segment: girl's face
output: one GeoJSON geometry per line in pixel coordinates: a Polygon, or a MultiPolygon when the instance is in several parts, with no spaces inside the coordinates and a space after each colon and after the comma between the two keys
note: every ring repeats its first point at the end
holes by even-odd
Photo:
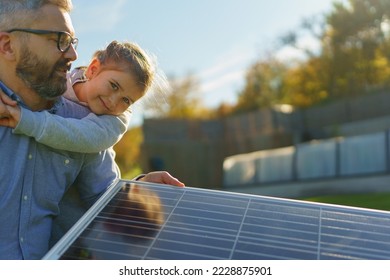
{"type": "Polygon", "coordinates": [[[133,77],[130,73],[124,71],[104,68],[101,67],[98,60],[94,60],[88,68],[86,74],[89,80],[83,84],[84,100],[88,105],[92,112],[98,115],[106,114],[111,115],[119,115],[128,109],[131,104],[132,104],[142,97],[143,93],[138,88],[133,77]]]}

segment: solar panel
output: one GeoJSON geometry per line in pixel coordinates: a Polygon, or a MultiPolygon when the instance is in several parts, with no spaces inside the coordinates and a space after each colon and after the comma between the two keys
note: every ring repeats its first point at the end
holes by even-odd
{"type": "Polygon", "coordinates": [[[186,187],[182,188],[139,182],[121,180],[114,187],[110,188],[46,255],[43,259],[101,259],[105,260],[134,259],[144,260],[205,259],[224,260],[263,259],[272,260],[295,259],[299,260],[322,259],[390,259],[390,212],[372,210],[268,197],[186,187]]]}

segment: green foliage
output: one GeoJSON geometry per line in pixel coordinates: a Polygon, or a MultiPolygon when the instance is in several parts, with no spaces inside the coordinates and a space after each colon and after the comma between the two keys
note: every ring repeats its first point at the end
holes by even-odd
{"type": "Polygon", "coordinates": [[[328,78],[325,71],[326,67],[324,61],[319,57],[313,57],[298,66],[299,67],[290,68],[286,75],[285,82],[286,93],[282,103],[290,104],[296,107],[307,107],[325,100],[328,96],[328,92],[326,86],[325,87],[328,78]]]}
{"type": "Polygon", "coordinates": [[[247,71],[245,87],[239,92],[238,102],[234,111],[243,112],[285,103],[298,107],[304,107],[339,98],[352,97],[357,95],[390,88],[390,0],[350,0],[348,5],[339,2],[335,2],[332,10],[321,20],[314,18],[304,20],[300,30],[291,31],[281,38],[282,45],[300,49],[307,58],[297,63],[277,60],[274,56],[255,62],[247,71]],[[309,49],[300,48],[298,43],[300,34],[306,33],[304,31],[321,42],[321,49],[315,52],[309,49]]]}
{"type": "Polygon", "coordinates": [[[239,93],[238,100],[235,110],[237,112],[251,111],[260,108],[266,108],[270,107],[274,104],[276,104],[285,97],[285,84],[286,66],[276,59],[270,59],[267,61],[260,61],[252,65],[252,67],[247,71],[246,78],[245,88],[239,93]]]}
{"type": "Polygon", "coordinates": [[[333,97],[348,96],[353,96],[360,93],[363,93],[372,88],[382,88],[388,85],[389,60],[389,53],[385,50],[389,45],[390,35],[388,30],[390,15],[390,2],[381,0],[349,0],[349,6],[345,6],[341,4],[335,4],[334,9],[327,17],[327,22],[329,27],[324,34],[324,41],[329,43],[323,45],[324,51],[328,56],[330,61],[329,76],[329,84],[330,92],[333,97]]]}

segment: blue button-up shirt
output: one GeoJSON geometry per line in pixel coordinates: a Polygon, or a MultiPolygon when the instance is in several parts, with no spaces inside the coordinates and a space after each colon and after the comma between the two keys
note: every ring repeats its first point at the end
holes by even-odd
{"type": "MultiPolygon", "coordinates": [[[[83,199],[91,201],[96,199],[110,185],[118,178],[119,174],[118,168],[114,161],[115,152],[111,149],[95,154],[86,154],[55,150],[44,145],[38,143],[32,138],[22,135],[14,134],[12,128],[0,127],[0,259],[40,259],[48,250],[53,218],[59,214],[58,204],[67,188],[74,184],[78,187],[83,199]]],[[[91,112],[84,107],[60,97],[50,112],[66,117],[81,118],[91,112]]],[[[29,110],[25,109],[26,105],[21,103],[17,96],[7,88],[6,93],[18,101],[23,108],[21,114],[34,114],[29,110]]]]}

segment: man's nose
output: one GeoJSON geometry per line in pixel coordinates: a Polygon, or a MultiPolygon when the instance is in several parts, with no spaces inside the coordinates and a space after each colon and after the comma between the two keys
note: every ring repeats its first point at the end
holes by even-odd
{"type": "Polygon", "coordinates": [[[74,61],[78,58],[78,54],[75,48],[72,43],[72,45],[70,47],[64,54],[65,57],[72,61],[74,61]]]}

